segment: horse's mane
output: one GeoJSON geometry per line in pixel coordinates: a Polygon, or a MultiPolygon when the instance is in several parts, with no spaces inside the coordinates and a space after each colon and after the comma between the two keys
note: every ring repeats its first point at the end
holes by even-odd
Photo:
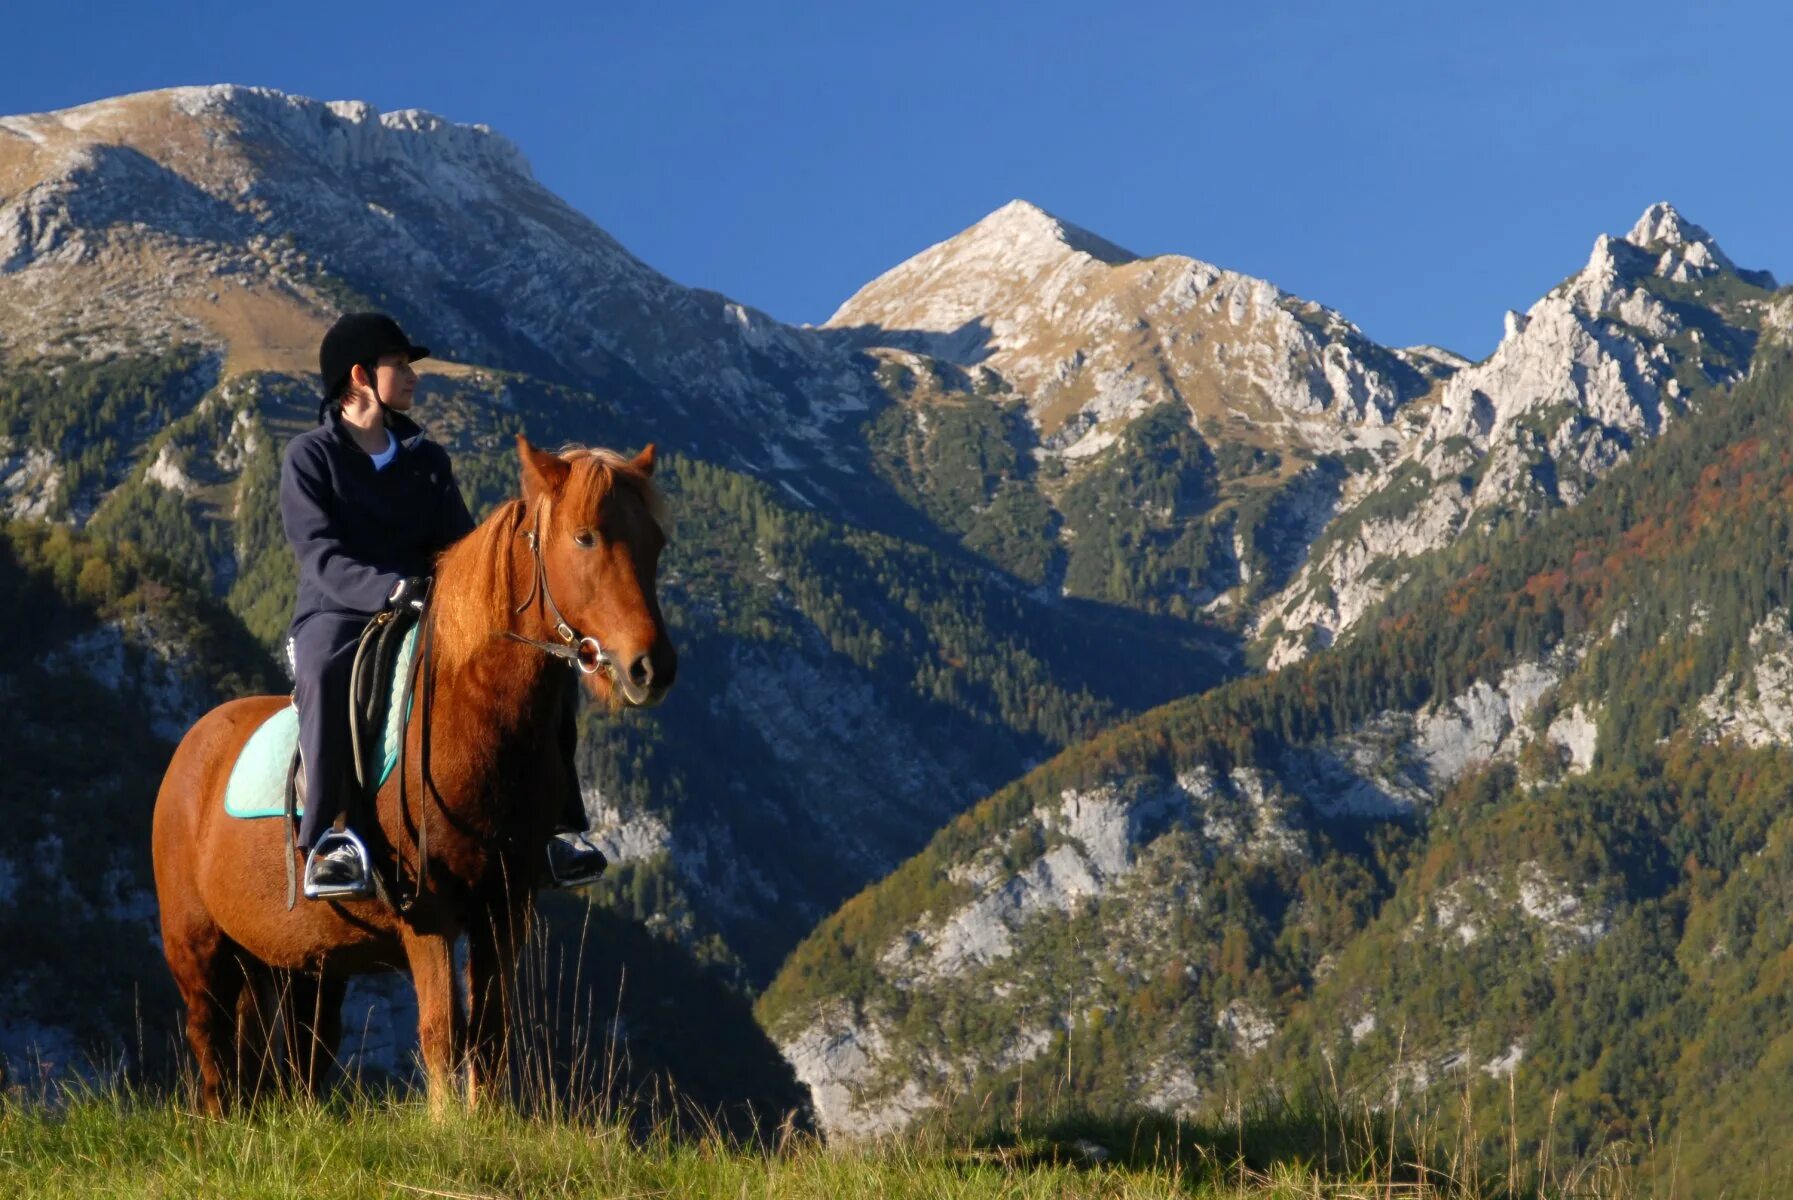
{"type": "Polygon", "coordinates": [[[570,445],[561,447],[557,456],[575,466],[560,500],[582,511],[593,511],[619,482],[631,488],[645,504],[649,513],[657,523],[664,524],[665,514],[663,502],[650,477],[638,468],[632,459],[612,449],[570,445]]]}
{"type": "MultiPolygon", "coordinates": [[[[498,505],[473,531],[441,553],[437,566],[438,594],[442,583],[448,582],[453,601],[435,608],[441,652],[453,658],[483,643],[493,632],[510,627],[511,609],[522,597],[512,597],[512,556],[524,549],[523,530],[525,521],[531,519],[522,500],[513,498],[498,505]]],[[[649,476],[626,456],[610,449],[567,446],[555,453],[573,468],[553,504],[592,514],[620,484],[637,494],[655,522],[664,522],[664,505],[649,476]]]]}

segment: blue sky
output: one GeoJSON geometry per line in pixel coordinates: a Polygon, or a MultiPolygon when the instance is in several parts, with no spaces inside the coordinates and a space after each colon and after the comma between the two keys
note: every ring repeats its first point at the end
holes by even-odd
{"type": "Polygon", "coordinates": [[[1497,342],[1504,308],[1522,308],[1582,262],[1599,231],[1624,232],[1649,201],[1666,198],[1713,232],[1736,261],[1793,280],[1786,79],[1793,11],[1773,5],[1562,4],[1226,4],[960,3],[350,4],[323,2],[278,9],[238,3],[17,6],[7,14],[7,71],[0,75],[0,113],[42,111],[145,88],[224,81],[267,85],[324,99],[355,98],[489,124],[519,143],[540,179],[673,279],[719,290],[789,321],[821,321],[864,281],[1019,196],[1140,253],[1179,252],[1254,274],[1338,309],[1384,343],[1437,342],[1478,358],[1497,342]]]}

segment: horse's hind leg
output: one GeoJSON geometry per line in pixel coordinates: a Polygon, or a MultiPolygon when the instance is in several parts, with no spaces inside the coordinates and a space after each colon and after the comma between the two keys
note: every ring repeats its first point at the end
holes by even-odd
{"type": "Polygon", "coordinates": [[[199,1067],[201,1103],[208,1112],[218,1116],[237,1096],[237,1004],[245,981],[236,947],[204,916],[180,923],[166,907],[163,912],[164,949],[186,1009],[186,1037],[199,1067]]]}
{"type": "Polygon", "coordinates": [[[247,1099],[257,1099],[269,1089],[278,1090],[282,1080],[281,1043],[277,1035],[280,1022],[285,972],[275,971],[239,952],[233,968],[240,981],[235,1012],[235,1071],[247,1099]]]}
{"type": "Polygon", "coordinates": [[[318,1096],[321,1082],[335,1063],[341,1036],[341,1012],[347,982],[304,972],[289,972],[283,1005],[283,1026],[286,1032],[287,1058],[298,1093],[311,1099],[318,1096]]]}

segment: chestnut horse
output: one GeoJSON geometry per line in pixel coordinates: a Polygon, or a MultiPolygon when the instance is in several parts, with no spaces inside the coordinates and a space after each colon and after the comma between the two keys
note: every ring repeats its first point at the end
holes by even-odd
{"type": "Polygon", "coordinates": [[[252,732],[289,698],[256,696],[221,704],[199,720],[178,745],[160,788],[154,813],[153,854],[164,950],[187,1010],[186,1035],[199,1065],[203,1104],[215,1113],[240,1092],[244,1067],[265,1060],[253,1038],[273,1027],[268,994],[280,990],[288,1059],[310,1091],[335,1054],[347,975],[408,969],[417,993],[419,1043],[432,1111],[447,1104],[456,1072],[466,1066],[469,1104],[500,1081],[516,957],[545,868],[545,849],[564,790],[578,786],[560,733],[568,702],[567,655],[581,653],[590,692],[613,707],[658,703],[674,680],[677,660],[656,599],[655,576],[664,541],[652,484],[653,446],[631,460],[608,451],[541,452],[518,436],[523,498],[505,503],[439,558],[429,612],[433,686],[408,717],[405,755],[377,798],[378,825],[376,864],[417,892],[403,915],[381,901],[300,901],[289,910],[286,830],[281,819],[237,819],[225,813],[224,796],[233,765],[252,732]],[[465,1010],[455,980],[453,947],[462,934],[468,938],[465,1010]],[[417,883],[418,821],[427,822],[427,871],[417,883]]]}

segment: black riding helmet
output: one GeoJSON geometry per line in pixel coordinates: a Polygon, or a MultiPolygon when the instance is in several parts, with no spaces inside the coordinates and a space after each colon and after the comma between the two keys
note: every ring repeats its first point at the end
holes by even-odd
{"type": "Polygon", "coordinates": [[[374,312],[349,313],[339,318],[325,334],[319,349],[319,367],[324,386],[324,404],[320,408],[320,419],[329,404],[341,398],[348,386],[352,368],[361,364],[371,377],[378,358],[391,353],[404,353],[412,363],[429,355],[428,348],[413,344],[394,319],[386,314],[374,312]]]}

